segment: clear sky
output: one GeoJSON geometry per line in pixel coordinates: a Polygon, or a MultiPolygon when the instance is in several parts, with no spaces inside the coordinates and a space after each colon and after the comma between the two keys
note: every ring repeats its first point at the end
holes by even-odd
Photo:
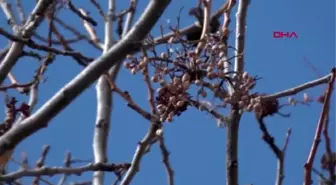
{"type": "MultiPolygon", "coordinates": [[[[335,64],[335,1],[329,1],[319,2],[315,0],[291,0],[275,1],[252,1],[248,10],[245,57],[246,69],[250,74],[262,77],[254,90],[260,92],[271,93],[289,88],[319,77],[328,73],[335,64]],[[299,38],[287,39],[276,39],[272,37],[273,31],[295,32],[299,38]],[[303,61],[304,56],[318,69],[319,76],[303,61]]],[[[170,159],[175,172],[176,185],[201,184],[210,184],[217,185],[225,183],[225,129],[217,128],[215,120],[205,113],[200,113],[194,109],[190,110],[170,124],[166,124],[164,129],[167,147],[171,153],[170,159]]],[[[95,86],[93,85],[52,121],[48,128],[42,130],[27,139],[18,146],[13,157],[18,161],[22,152],[27,152],[31,166],[39,158],[43,144],[51,144],[51,150],[47,160],[47,165],[62,165],[65,152],[70,150],[74,158],[85,159],[93,159],[92,148],[92,142],[96,108],[96,99],[95,86]]],[[[303,167],[308,155],[321,109],[323,105],[314,102],[309,106],[299,105],[293,108],[288,106],[281,111],[292,115],[290,119],[277,116],[271,117],[266,119],[267,126],[279,145],[283,145],[287,128],[292,128],[292,134],[286,155],[285,184],[302,184],[303,178],[303,167]]],[[[269,148],[261,139],[261,134],[253,114],[246,113],[241,121],[239,147],[239,174],[240,184],[268,185],[274,183],[276,171],[276,158],[269,148]]],[[[137,144],[146,133],[149,123],[127,107],[124,101],[119,96],[114,96],[115,102],[109,141],[108,157],[110,162],[129,162],[134,154],[137,144]]],[[[64,84],[68,82],[82,69],[70,57],[57,57],[56,61],[51,65],[46,74],[47,82],[41,85],[38,103],[38,108],[58,91],[64,84]]],[[[166,183],[165,169],[161,161],[161,155],[158,146],[154,145],[150,153],[144,157],[140,170],[132,184],[137,185],[153,185],[166,183]]],[[[117,84],[121,88],[130,92],[133,97],[141,106],[148,108],[147,99],[147,91],[140,75],[133,76],[123,68],[118,78],[117,84]]],[[[195,5],[196,1],[173,1],[157,24],[164,24],[166,29],[168,20],[174,24],[180,8],[184,6],[181,18],[181,26],[192,24],[195,20],[187,16],[187,9],[195,5]]],[[[38,63],[30,59],[24,59],[12,70],[21,83],[31,78],[38,63]]],[[[66,22],[83,30],[80,20],[67,10],[62,10],[60,15],[66,22]]],[[[100,52],[82,42],[74,45],[76,49],[91,57],[99,56],[100,52]]],[[[101,19],[88,0],[72,1],[77,6],[87,9],[95,19],[101,21],[101,19]]],[[[335,142],[335,99],[333,96],[330,116],[331,138],[335,142]]],[[[325,85],[305,92],[315,98],[324,92],[325,85]]],[[[319,168],[319,158],[325,147],[322,139],[315,165],[319,168]]],[[[31,11],[33,6],[32,1],[22,1],[27,13],[31,11]]],[[[90,180],[92,173],[87,173],[81,177],[74,177],[69,180],[90,180]]],[[[137,15],[141,14],[148,1],[140,1],[137,15]]],[[[118,10],[126,8],[129,1],[118,1],[118,10]]],[[[107,174],[105,184],[110,184],[114,178],[114,174],[107,174]]],[[[0,27],[7,27],[5,19],[1,13],[0,20],[0,27]]],[[[103,25],[99,24],[97,32],[103,40],[103,25]]],[[[47,34],[46,23],[38,30],[42,34],[47,34]]],[[[8,44],[4,38],[0,37],[1,49],[8,44]]],[[[154,35],[159,35],[159,26],[152,31],[154,35]]],[[[218,7],[223,1],[214,1],[214,8],[218,7]]],[[[11,163],[10,170],[16,169],[18,165],[11,163]]],[[[297,99],[303,99],[303,93],[296,95],[297,99]]],[[[27,99],[21,96],[15,96],[22,101],[27,99]]],[[[233,20],[231,24],[233,30],[235,25],[233,20]]],[[[1,107],[0,116],[4,116],[1,107]]],[[[12,91],[10,95],[18,95],[12,91]]],[[[282,102],[287,103],[286,97],[282,102]]]]}

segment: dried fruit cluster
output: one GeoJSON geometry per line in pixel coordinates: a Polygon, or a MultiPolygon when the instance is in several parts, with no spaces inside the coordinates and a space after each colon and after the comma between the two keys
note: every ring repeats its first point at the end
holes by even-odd
{"type": "MultiPolygon", "coordinates": [[[[163,52],[159,55],[153,48],[151,56],[147,53],[143,53],[143,56],[137,57],[129,55],[124,65],[133,75],[140,71],[143,75],[147,75],[153,83],[158,83],[159,85],[155,99],[155,106],[162,121],[171,121],[175,115],[179,116],[183,112],[191,105],[190,102],[193,92],[189,91],[192,85],[195,85],[198,89],[196,96],[200,95],[204,98],[208,97],[207,92],[209,92],[219,99],[222,105],[230,104],[239,106],[240,109],[247,111],[260,111],[264,105],[257,99],[257,94],[249,95],[256,83],[256,78],[249,76],[247,72],[243,74],[235,74],[233,79],[227,68],[230,64],[226,53],[227,47],[222,41],[222,33],[218,33],[206,35],[206,44],[203,51],[199,55],[195,52],[193,47],[187,43],[182,44],[183,49],[173,49],[173,45],[170,43],[167,44],[167,52],[163,52]],[[227,86],[223,86],[224,82],[231,85],[234,89],[233,95],[229,95],[227,86]],[[149,75],[148,64],[154,67],[153,75],[149,75]],[[233,84],[239,84],[238,86],[233,84]]],[[[178,37],[173,38],[178,40],[178,37]]]]}
{"type": "Polygon", "coordinates": [[[177,115],[177,116],[181,115],[181,113],[187,110],[188,105],[190,105],[188,102],[189,94],[184,90],[186,90],[184,86],[182,84],[181,79],[177,78],[175,78],[172,83],[164,87],[160,88],[157,90],[158,94],[156,98],[157,108],[159,114],[162,119],[161,121],[167,120],[165,121],[171,122],[173,117],[173,116],[177,115]]]}

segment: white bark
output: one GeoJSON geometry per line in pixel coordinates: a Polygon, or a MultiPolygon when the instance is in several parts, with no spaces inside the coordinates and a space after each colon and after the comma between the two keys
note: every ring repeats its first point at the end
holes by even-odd
{"type": "MultiPolygon", "coordinates": [[[[52,4],[54,0],[39,0],[36,6],[29,17],[25,25],[21,28],[19,28],[15,29],[16,35],[27,39],[31,37],[33,34],[35,30],[40,24],[42,21],[44,17],[44,13],[48,10],[48,7],[52,4]]],[[[24,47],[24,43],[14,42],[11,46],[9,51],[0,64],[0,85],[1,85],[12,68],[16,63],[24,47]]]]}
{"type": "Polygon", "coordinates": [[[33,134],[42,128],[47,126],[49,122],[94,82],[108,69],[115,65],[117,61],[121,61],[127,54],[138,50],[141,45],[142,40],[146,37],[160,17],[170,2],[170,0],[151,0],[148,6],[135,25],[123,39],[115,45],[105,54],[94,61],[72,80],[61,89],[47,102],[38,110],[32,115],[18,124],[8,132],[1,137],[0,138],[0,156],[9,149],[14,147],[27,137],[33,134]]]}

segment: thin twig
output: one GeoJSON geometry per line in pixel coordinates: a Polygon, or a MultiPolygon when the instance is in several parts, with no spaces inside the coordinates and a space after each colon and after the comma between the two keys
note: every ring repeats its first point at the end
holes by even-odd
{"type": "Polygon", "coordinates": [[[211,12],[212,0],[202,0],[202,1],[204,5],[204,12],[203,10],[204,15],[202,34],[201,33],[200,41],[197,46],[196,50],[196,54],[199,56],[205,46],[206,42],[205,39],[207,32],[208,34],[209,28],[211,17],[210,17],[211,12]]]}
{"type": "Polygon", "coordinates": [[[0,86],[0,91],[6,91],[10,89],[16,88],[17,89],[21,92],[24,92],[22,91],[21,90],[22,87],[24,89],[31,86],[35,83],[36,80],[35,79],[32,81],[24,84],[12,83],[11,85],[5,86],[0,86]]]}
{"type": "MultiPolygon", "coordinates": [[[[74,52],[74,51],[69,45],[66,41],[62,34],[61,34],[53,23],[53,19],[46,19],[49,21],[50,25],[50,38],[51,38],[51,33],[54,33],[59,41],[60,41],[63,47],[66,51],[74,52]]],[[[85,66],[87,65],[89,61],[85,61],[84,59],[77,56],[72,56],[73,59],[79,64],[83,66],[85,66]]],[[[48,40],[52,40],[50,39],[48,39],[48,40]]],[[[51,41],[50,44],[51,46],[51,41]]],[[[51,47],[50,45],[49,47],[51,47]]]]}
{"type": "Polygon", "coordinates": [[[12,8],[11,4],[9,3],[5,0],[1,0],[0,3],[0,5],[5,15],[10,26],[12,26],[14,29],[14,26],[18,25],[17,22],[17,20],[13,11],[12,8]]]}
{"type": "Polygon", "coordinates": [[[9,72],[8,75],[8,77],[12,84],[8,86],[6,86],[0,87],[0,91],[3,90],[1,91],[6,91],[7,89],[16,88],[20,93],[25,94],[28,92],[28,87],[32,86],[36,81],[36,79],[33,79],[32,81],[25,84],[20,84],[17,80],[13,73],[11,72],[9,72]]]}
{"type": "Polygon", "coordinates": [[[289,140],[291,133],[291,129],[288,129],[285,140],[284,145],[282,149],[280,149],[280,147],[275,144],[274,137],[269,133],[265,124],[263,120],[264,119],[257,116],[257,120],[259,125],[259,127],[263,134],[262,137],[266,144],[271,148],[277,159],[277,173],[276,178],[275,185],[282,185],[285,176],[284,175],[284,162],[285,154],[289,141],[289,140]]]}
{"type": "Polygon", "coordinates": [[[316,173],[320,178],[320,181],[322,181],[322,184],[319,185],[329,185],[328,183],[329,181],[330,184],[331,185],[332,181],[331,183],[330,180],[325,177],[324,177],[323,173],[319,172],[317,169],[313,168],[312,167],[312,172],[316,173]]]}
{"type": "MultiPolygon", "coordinates": [[[[37,103],[38,97],[38,90],[39,84],[41,80],[43,75],[47,69],[48,66],[54,61],[56,57],[52,54],[48,54],[45,58],[44,57],[41,63],[43,64],[38,68],[34,77],[36,79],[37,79],[35,83],[30,87],[29,96],[29,103],[28,101],[29,109],[29,114],[31,114],[37,103]]],[[[16,121],[18,123],[24,119],[26,117],[22,114],[20,118],[16,121]]]]}
{"type": "MultiPolygon", "coordinates": [[[[65,167],[70,167],[71,165],[71,161],[72,157],[70,152],[67,152],[65,157],[64,164],[65,167]]],[[[68,175],[64,174],[61,178],[58,183],[58,185],[64,185],[65,181],[66,182],[68,175]]]]}
{"type": "MultiPolygon", "coordinates": [[[[99,39],[95,30],[89,23],[86,19],[81,20],[83,21],[83,23],[84,27],[89,34],[89,35],[91,39],[92,40],[97,43],[101,42],[100,41],[100,39],[99,39]]],[[[88,13],[83,9],[79,9],[79,10],[84,16],[88,16],[88,13]]]]}
{"type": "Polygon", "coordinates": [[[131,164],[131,166],[126,173],[120,185],[129,185],[133,179],[140,168],[140,164],[143,157],[149,149],[152,143],[152,142],[156,135],[156,131],[159,129],[160,125],[160,124],[155,123],[151,123],[150,129],[148,131],[146,135],[138,144],[138,146],[134,155],[131,164]]]}
{"type": "Polygon", "coordinates": [[[94,60],[93,58],[89,58],[85,56],[83,56],[80,52],[76,52],[63,50],[59,50],[55,48],[42,45],[35,43],[33,40],[29,39],[24,39],[11,34],[1,28],[0,29],[0,34],[3,35],[9,39],[16,42],[19,42],[26,45],[31,48],[39,50],[42,50],[47,52],[51,52],[57,54],[67,56],[77,57],[86,61],[86,62],[90,62],[94,60]]]}
{"type": "MultiPolygon", "coordinates": [[[[171,32],[166,34],[162,36],[158,36],[158,37],[154,39],[154,43],[157,44],[159,44],[166,43],[170,38],[175,36],[176,34],[176,32],[174,31],[171,32]]],[[[213,15],[212,13],[211,19],[214,19],[220,17],[223,13],[228,7],[229,3],[228,2],[230,1],[226,1],[213,15]]],[[[178,29],[178,33],[181,35],[184,35],[188,33],[192,32],[196,29],[198,29],[198,25],[194,24],[190,26],[188,26],[179,30],[178,29]]]]}
{"type": "Polygon", "coordinates": [[[22,51],[21,57],[22,55],[22,57],[26,56],[34,58],[38,60],[42,60],[43,58],[41,55],[33,51],[22,51]]]}
{"type": "Polygon", "coordinates": [[[129,31],[131,27],[132,21],[133,21],[136,8],[138,0],[130,0],[130,5],[126,12],[124,13],[127,13],[127,17],[125,22],[124,24],[122,36],[125,36],[129,31]]]}
{"type": "Polygon", "coordinates": [[[148,101],[151,108],[151,112],[152,114],[156,114],[157,112],[156,105],[155,107],[154,90],[149,76],[148,65],[148,57],[146,52],[143,48],[142,51],[142,52],[144,56],[143,61],[145,64],[144,70],[143,72],[144,80],[148,90],[148,101]]]}
{"type": "MultiPolygon", "coordinates": [[[[43,166],[44,166],[45,161],[50,148],[50,146],[49,145],[45,145],[43,148],[42,153],[40,158],[36,163],[36,167],[37,169],[42,167],[43,166]]],[[[33,180],[33,185],[37,185],[39,184],[40,176],[36,176],[33,180]]]]}
{"type": "Polygon", "coordinates": [[[68,5],[71,11],[72,11],[82,19],[83,19],[88,22],[94,26],[95,26],[99,25],[97,23],[94,19],[87,15],[85,15],[73,5],[71,1],[70,0],[66,2],[68,2],[68,5]]]}
{"type": "MultiPolygon", "coordinates": [[[[45,43],[51,42],[53,46],[54,45],[59,45],[63,44],[59,41],[53,39],[51,40],[47,40],[49,39],[45,38],[37,33],[34,33],[33,37],[34,37],[38,40],[42,42],[46,42],[45,43]]],[[[78,36],[75,38],[66,39],[66,43],[71,44],[77,43],[78,42],[86,38],[85,37],[83,34],[82,36],[78,36]]]]}
{"type": "Polygon", "coordinates": [[[125,100],[129,103],[127,105],[141,115],[146,119],[150,121],[154,120],[156,119],[157,121],[156,117],[155,117],[148,112],[143,109],[136,104],[130,95],[129,92],[125,91],[123,92],[114,84],[110,86],[112,87],[110,88],[125,100]]]}
{"type": "Polygon", "coordinates": [[[104,14],[103,10],[100,5],[96,0],[90,0],[90,1],[97,9],[100,15],[101,15],[104,20],[106,20],[105,14],[104,14]]]}
{"type": "Polygon", "coordinates": [[[159,144],[161,150],[162,156],[162,160],[166,169],[167,174],[168,178],[168,185],[174,185],[174,171],[170,163],[169,157],[170,153],[167,149],[163,136],[158,136],[159,144]]]}
{"type": "Polygon", "coordinates": [[[15,0],[16,5],[19,15],[20,20],[22,25],[25,24],[26,21],[26,17],[23,6],[22,5],[21,0],[15,0]]]}
{"type": "MultiPolygon", "coordinates": [[[[54,19],[55,23],[56,22],[60,25],[67,30],[68,30],[78,37],[79,38],[83,38],[89,42],[87,43],[89,43],[96,48],[100,50],[103,50],[103,44],[98,40],[93,40],[89,38],[89,37],[85,35],[80,33],[79,31],[67,24],[63,21],[60,19],[56,17],[54,19]]],[[[68,43],[70,44],[69,40],[67,40],[67,44],[68,43]]]]}
{"type": "Polygon", "coordinates": [[[278,185],[282,185],[283,184],[284,176],[285,178],[284,171],[284,163],[286,151],[288,146],[289,140],[291,133],[291,129],[288,129],[286,134],[285,141],[284,145],[281,151],[282,151],[282,159],[278,159],[277,174],[276,179],[276,183],[274,184],[278,185]]]}
{"type": "Polygon", "coordinates": [[[207,105],[197,101],[189,99],[190,103],[198,109],[202,111],[205,111],[212,115],[213,117],[217,119],[221,122],[224,122],[225,124],[229,123],[229,118],[224,116],[215,110],[215,109],[208,106],[207,105]]]}

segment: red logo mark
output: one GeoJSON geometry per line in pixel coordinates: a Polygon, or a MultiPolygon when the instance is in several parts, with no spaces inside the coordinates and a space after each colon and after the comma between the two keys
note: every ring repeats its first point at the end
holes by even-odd
{"type": "Polygon", "coordinates": [[[283,37],[288,38],[298,38],[298,36],[296,32],[286,32],[276,31],[274,32],[273,33],[273,38],[278,38],[276,39],[281,38],[285,38],[283,37]]]}

